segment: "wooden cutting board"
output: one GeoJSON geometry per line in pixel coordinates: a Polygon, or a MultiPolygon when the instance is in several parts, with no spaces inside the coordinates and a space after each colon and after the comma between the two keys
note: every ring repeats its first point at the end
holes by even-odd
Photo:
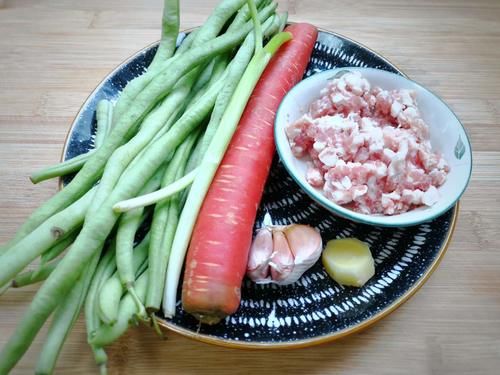
{"type": "MultiPolygon", "coordinates": [[[[496,0],[412,0],[338,0],[280,1],[280,8],[288,11],[290,20],[309,22],[352,38],[379,52],[397,65],[411,77],[443,97],[462,120],[471,137],[474,154],[474,171],[471,183],[461,202],[461,213],[452,243],[440,267],[416,296],[387,318],[365,331],[334,343],[301,350],[268,352],[227,349],[200,343],[170,333],[166,341],[160,340],[146,327],[132,329],[108,350],[110,374],[244,374],[269,372],[275,374],[494,374],[500,367],[500,141],[500,2],[496,0]]],[[[159,37],[162,0],[144,1],[0,0],[0,177],[0,242],[8,241],[22,221],[37,205],[55,192],[58,183],[50,181],[35,187],[27,180],[30,172],[59,160],[69,125],[86,97],[107,73],[127,57],[159,37]]],[[[56,374],[93,374],[96,370],[85,336],[83,319],[80,319],[64,347],[56,374]]],[[[0,349],[4,345],[33,296],[36,287],[9,292],[0,298],[0,349]]],[[[182,28],[201,25],[215,4],[215,0],[182,0],[182,28]]],[[[41,334],[13,373],[31,374],[43,341],[41,334]]]]}

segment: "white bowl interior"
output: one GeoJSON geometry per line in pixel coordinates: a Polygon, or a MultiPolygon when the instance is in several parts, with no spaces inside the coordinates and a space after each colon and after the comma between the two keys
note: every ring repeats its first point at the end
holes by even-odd
{"type": "Polygon", "coordinates": [[[458,119],[447,105],[434,94],[413,81],[399,75],[380,70],[369,68],[356,68],[352,67],[328,70],[314,75],[304,80],[294,87],[286,96],[281,104],[276,117],[275,128],[275,137],[277,149],[284,164],[293,177],[310,196],[328,209],[340,215],[359,222],[388,226],[403,226],[414,225],[431,219],[443,213],[454,205],[466,188],[471,174],[472,158],[470,145],[466,132],[458,119]],[[364,77],[368,79],[372,86],[378,86],[384,89],[410,89],[416,92],[417,101],[422,117],[429,127],[432,147],[443,154],[450,167],[446,182],[439,188],[440,200],[431,207],[423,207],[393,216],[360,214],[340,206],[330,201],[318,190],[309,185],[305,178],[307,167],[305,161],[295,158],[292,154],[284,129],[289,123],[293,122],[307,112],[310,104],[320,96],[320,90],[326,86],[328,80],[341,70],[360,71],[364,77]]]}

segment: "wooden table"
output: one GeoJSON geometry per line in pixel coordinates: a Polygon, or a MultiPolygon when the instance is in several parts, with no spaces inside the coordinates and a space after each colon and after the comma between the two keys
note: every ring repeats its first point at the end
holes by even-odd
{"type": "MultiPolygon", "coordinates": [[[[109,349],[111,374],[242,374],[267,372],[289,374],[492,374],[500,368],[500,131],[500,3],[496,0],[391,0],[309,0],[282,0],[280,6],[288,11],[292,21],[307,21],[350,37],[380,52],[412,77],[442,96],[457,113],[470,134],[474,152],[474,171],[471,183],[462,200],[460,216],[453,241],[440,267],[418,294],[387,318],[365,331],[337,342],[307,349],[271,352],[227,349],[200,343],[172,334],[163,343],[148,329],[133,329],[109,349]]],[[[34,187],[27,178],[31,171],[59,160],[69,124],[86,97],[107,73],[127,57],[158,38],[162,4],[161,0],[134,1],[126,0],[97,1],[53,0],[0,0],[0,176],[0,242],[8,241],[22,221],[37,205],[55,192],[57,184],[54,180],[34,187]]],[[[56,372],[60,374],[88,374],[97,372],[85,339],[83,319],[79,319],[65,346],[56,372]]],[[[0,348],[4,344],[33,296],[35,288],[8,292],[0,300],[0,348]]],[[[182,4],[182,28],[199,25],[207,16],[217,0],[184,0],[182,4]]],[[[31,374],[43,342],[41,334],[13,373],[31,374]]]]}

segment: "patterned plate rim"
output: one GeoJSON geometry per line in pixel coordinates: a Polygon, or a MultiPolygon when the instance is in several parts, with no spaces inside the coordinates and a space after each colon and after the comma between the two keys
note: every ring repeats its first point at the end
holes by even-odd
{"type": "MultiPolygon", "coordinates": [[[[413,285],[413,286],[391,304],[373,316],[359,323],[336,332],[308,339],[286,342],[271,343],[265,342],[244,342],[207,335],[203,335],[181,327],[163,319],[159,319],[159,326],[180,335],[197,341],[229,348],[269,350],[274,349],[297,349],[331,342],[363,330],[390,314],[401,306],[423,286],[438,267],[442,260],[450,244],[454,233],[460,206],[458,200],[453,209],[453,213],[448,231],[436,257],[428,268],[413,285]]],[[[108,78],[129,62],[145,51],[158,44],[158,40],[141,49],[117,65],[105,76],[88,96],[79,109],[66,135],[60,160],[64,161],[72,134],[80,116],[97,91],[104,85],[108,78]]],[[[318,30],[348,41],[376,55],[397,70],[401,75],[408,77],[401,69],[382,55],[363,44],[341,34],[319,27],[318,30]]],[[[63,187],[62,179],[59,179],[59,190],[63,187]]],[[[195,28],[181,30],[185,33],[194,30],[195,28]]]]}
{"type": "Polygon", "coordinates": [[[453,207],[454,210],[446,237],[435,259],[427,270],[413,285],[413,286],[391,304],[378,313],[359,323],[333,333],[312,338],[290,342],[266,343],[268,342],[244,342],[228,339],[223,339],[213,336],[199,334],[183,328],[163,319],[159,319],[159,325],[183,336],[202,342],[230,348],[243,349],[258,349],[262,350],[279,349],[296,349],[308,347],[331,342],[342,338],[354,333],[364,330],[390,314],[400,307],[418,291],[427,281],[440,264],[452,240],[459,211],[459,202],[453,207]]]}

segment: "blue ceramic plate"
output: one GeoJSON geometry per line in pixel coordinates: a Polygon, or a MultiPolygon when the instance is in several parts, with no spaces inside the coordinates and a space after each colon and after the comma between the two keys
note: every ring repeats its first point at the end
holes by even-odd
{"type": "MultiPolygon", "coordinates": [[[[375,260],[377,274],[362,288],[342,287],[328,277],[319,260],[296,284],[283,287],[271,285],[257,285],[247,280],[243,282],[241,308],[234,314],[215,326],[199,326],[196,320],[184,312],[179,301],[175,318],[171,320],[161,317],[163,326],[194,339],[225,346],[255,348],[278,348],[307,346],[337,339],[366,327],[392,312],[420,288],[437,266],[445,251],[450,240],[458,211],[458,205],[427,224],[399,229],[395,228],[382,228],[359,224],[334,216],[328,211],[314,203],[291,178],[276,157],[271,171],[257,217],[256,228],[261,226],[265,216],[275,224],[302,223],[313,225],[321,231],[324,242],[334,238],[349,237],[353,236],[369,243],[375,260]]],[[[69,132],[63,158],[68,159],[86,151],[93,146],[93,133],[95,129],[95,108],[98,101],[104,98],[114,100],[127,82],[143,72],[152,59],[158,45],[154,44],[137,53],[110,73],[84,103],[69,132]]],[[[395,66],[379,55],[360,44],[334,33],[320,31],[305,77],[334,67],[355,66],[376,68],[402,74],[395,66]]]]}

